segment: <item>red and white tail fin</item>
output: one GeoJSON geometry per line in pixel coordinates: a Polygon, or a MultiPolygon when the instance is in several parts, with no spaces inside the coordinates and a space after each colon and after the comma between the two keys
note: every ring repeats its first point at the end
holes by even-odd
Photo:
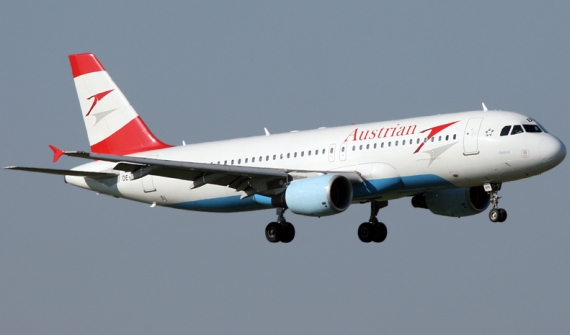
{"type": "Polygon", "coordinates": [[[94,54],[90,53],[69,55],[73,76],[92,152],[96,153],[122,155],[170,147],[154,136],[103,67],[94,54]]]}

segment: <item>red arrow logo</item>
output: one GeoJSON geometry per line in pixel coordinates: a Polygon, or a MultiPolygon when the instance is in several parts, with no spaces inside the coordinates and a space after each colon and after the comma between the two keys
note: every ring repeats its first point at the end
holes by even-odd
{"type": "MultiPolygon", "coordinates": [[[[460,121],[456,121],[454,122],[453,122],[438,126],[430,128],[427,129],[420,132],[421,133],[423,133],[429,130],[431,130],[428,136],[427,137],[426,141],[429,140],[438,133],[450,126],[460,121]]],[[[422,148],[425,143],[426,142],[422,142],[419,146],[415,151],[414,154],[418,152],[422,148]]]]}
{"type": "Polygon", "coordinates": [[[86,99],[88,100],[93,99],[93,103],[87,114],[85,115],[86,117],[90,115],[91,112],[98,102],[115,89],[110,89],[112,90],[105,91],[94,95],[86,99]]]}

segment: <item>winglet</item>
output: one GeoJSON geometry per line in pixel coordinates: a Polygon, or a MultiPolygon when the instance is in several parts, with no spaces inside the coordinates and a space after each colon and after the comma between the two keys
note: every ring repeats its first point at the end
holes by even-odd
{"type": "Polygon", "coordinates": [[[63,155],[64,155],[64,151],[52,145],[49,145],[49,147],[53,150],[54,154],[53,162],[57,162],[58,159],[63,155]]]}

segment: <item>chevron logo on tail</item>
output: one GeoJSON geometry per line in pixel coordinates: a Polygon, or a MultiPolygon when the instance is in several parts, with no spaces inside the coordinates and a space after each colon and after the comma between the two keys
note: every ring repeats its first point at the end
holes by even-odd
{"type": "Polygon", "coordinates": [[[105,96],[113,91],[114,91],[114,89],[110,89],[112,90],[105,91],[94,95],[86,99],[88,100],[93,99],[93,103],[87,114],[86,113],[85,117],[89,116],[91,112],[98,102],[105,97],[105,96]]]}

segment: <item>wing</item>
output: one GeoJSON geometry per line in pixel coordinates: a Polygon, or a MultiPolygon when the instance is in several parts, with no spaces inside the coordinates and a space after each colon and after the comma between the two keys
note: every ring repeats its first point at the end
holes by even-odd
{"type": "Polygon", "coordinates": [[[281,192],[285,188],[287,183],[295,179],[308,178],[328,173],[332,173],[345,176],[352,184],[364,181],[357,171],[336,171],[332,172],[322,171],[293,170],[277,168],[225,165],[180,161],[167,160],[127,156],[100,154],[78,151],[63,151],[53,146],[49,146],[54,152],[54,163],[63,155],[87,159],[113,162],[117,163],[112,170],[117,172],[94,172],[71,170],[61,170],[10,166],[5,169],[10,169],[53,174],[81,176],[92,178],[104,178],[117,177],[120,173],[119,171],[131,173],[134,180],[149,175],[192,181],[192,188],[197,188],[209,184],[229,187],[245,193],[241,197],[247,197],[256,194],[272,195],[281,192]]]}

